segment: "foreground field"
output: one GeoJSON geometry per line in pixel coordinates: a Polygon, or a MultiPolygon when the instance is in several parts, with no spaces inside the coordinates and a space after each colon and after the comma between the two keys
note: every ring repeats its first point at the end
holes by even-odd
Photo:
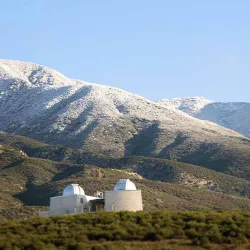
{"type": "Polygon", "coordinates": [[[0,224],[0,249],[202,249],[206,248],[211,249],[250,249],[250,211],[229,211],[185,212],[155,211],[153,212],[140,212],[134,213],[130,212],[108,213],[94,213],[71,216],[61,216],[49,218],[36,218],[28,220],[9,221],[0,224]]]}

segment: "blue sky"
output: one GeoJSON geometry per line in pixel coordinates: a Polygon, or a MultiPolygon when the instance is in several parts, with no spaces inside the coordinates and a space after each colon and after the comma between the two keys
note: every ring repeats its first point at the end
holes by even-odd
{"type": "Polygon", "coordinates": [[[250,0],[242,0],[129,0],[43,0],[39,1],[29,0],[0,0],[0,58],[35,62],[58,70],[67,76],[93,82],[121,88],[141,95],[153,100],[164,98],[192,96],[202,96],[217,101],[250,101],[250,0]]]}

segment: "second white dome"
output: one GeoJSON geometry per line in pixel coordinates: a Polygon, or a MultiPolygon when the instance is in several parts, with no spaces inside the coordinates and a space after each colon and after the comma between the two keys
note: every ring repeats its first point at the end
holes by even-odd
{"type": "Polygon", "coordinates": [[[134,183],[128,179],[120,179],[116,184],[114,188],[114,191],[125,190],[131,191],[132,190],[136,190],[136,187],[134,183]]]}

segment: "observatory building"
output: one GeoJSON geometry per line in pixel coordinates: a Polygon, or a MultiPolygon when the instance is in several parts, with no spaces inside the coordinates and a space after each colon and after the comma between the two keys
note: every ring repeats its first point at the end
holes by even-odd
{"type": "Polygon", "coordinates": [[[121,179],[115,184],[114,190],[106,191],[104,193],[104,198],[102,192],[97,192],[92,196],[85,195],[85,193],[81,186],[77,184],[71,184],[66,187],[63,192],[62,196],[51,197],[49,211],[40,211],[39,214],[41,216],[48,216],[68,214],[77,214],[89,212],[104,211],[138,211],[143,210],[141,190],[137,190],[134,183],[128,179],[121,179]]]}
{"type": "Polygon", "coordinates": [[[116,184],[113,191],[105,191],[105,211],[120,211],[124,210],[129,211],[138,211],[143,210],[141,190],[137,190],[135,184],[131,181],[128,179],[120,179],[116,184]]]}
{"type": "Polygon", "coordinates": [[[85,195],[85,193],[83,189],[77,184],[70,184],[64,189],[63,194],[64,195],[50,198],[49,216],[57,215],[62,214],[76,214],[80,213],[98,211],[102,211],[104,208],[104,199],[101,197],[103,196],[101,192],[96,193],[96,196],[91,196],[85,195]]]}

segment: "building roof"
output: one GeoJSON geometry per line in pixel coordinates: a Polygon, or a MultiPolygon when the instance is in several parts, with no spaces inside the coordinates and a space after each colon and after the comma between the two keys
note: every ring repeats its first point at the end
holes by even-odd
{"type": "Polygon", "coordinates": [[[114,191],[125,190],[136,190],[136,187],[134,183],[128,179],[120,179],[116,184],[114,188],[114,191]]]}
{"type": "Polygon", "coordinates": [[[78,184],[71,184],[69,185],[65,188],[63,192],[63,196],[70,195],[85,195],[85,193],[81,186],[78,184]]]}

